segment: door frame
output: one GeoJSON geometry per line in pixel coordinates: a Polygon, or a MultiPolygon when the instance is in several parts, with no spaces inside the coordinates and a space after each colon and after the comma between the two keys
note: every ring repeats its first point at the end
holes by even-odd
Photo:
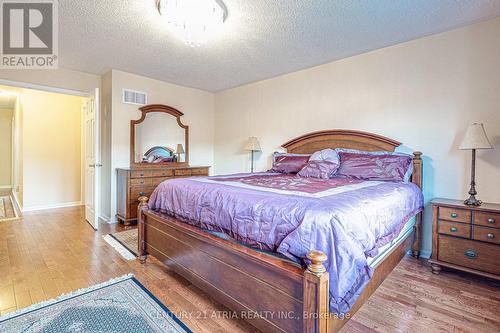
{"type": "MultiPolygon", "coordinates": [[[[48,92],[77,96],[82,97],[91,97],[94,90],[92,91],[84,91],[74,90],[70,89],[44,85],[25,82],[17,81],[12,80],[0,79],[0,85],[10,86],[12,87],[29,89],[48,92]]],[[[98,210],[96,213],[98,217],[98,221],[102,219],[102,205],[98,204],[98,210]]],[[[85,186],[85,171],[83,168],[82,171],[81,184],[82,188],[85,186]]],[[[102,185],[97,189],[100,193],[99,197],[102,199],[102,185]]],[[[85,200],[84,191],[82,190],[82,204],[85,205],[85,200]]],[[[85,145],[83,134],[82,132],[82,145],[85,145]]],[[[84,165],[84,161],[82,156],[82,168],[84,165]]],[[[100,96],[99,94],[99,106],[101,105],[100,96]]],[[[82,127],[83,125],[83,114],[82,116],[82,127]]],[[[88,224],[93,228],[92,225],[88,224]]],[[[99,157],[102,159],[102,156],[99,157]]]]}

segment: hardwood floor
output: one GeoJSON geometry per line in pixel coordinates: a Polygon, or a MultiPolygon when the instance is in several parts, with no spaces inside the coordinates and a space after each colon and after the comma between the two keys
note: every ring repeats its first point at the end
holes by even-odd
{"type": "MultiPolygon", "coordinates": [[[[254,328],[242,321],[213,315],[225,310],[223,306],[212,301],[198,289],[176,274],[169,271],[153,258],[143,265],[136,261],[126,261],[101,238],[104,234],[124,228],[116,225],[106,225],[97,233],[84,221],[82,208],[69,208],[27,214],[20,220],[0,223],[0,313],[4,314],[59,295],[129,273],[133,274],[172,311],[195,332],[254,332],[254,328]]],[[[439,275],[432,275],[426,262],[407,257],[399,265],[362,308],[348,323],[341,332],[500,332],[500,284],[470,275],[448,271],[444,271],[439,275]]]]}

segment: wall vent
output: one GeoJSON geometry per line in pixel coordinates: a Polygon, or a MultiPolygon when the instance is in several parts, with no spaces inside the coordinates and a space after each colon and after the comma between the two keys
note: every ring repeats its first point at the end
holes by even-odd
{"type": "Polygon", "coordinates": [[[147,94],[144,92],[135,91],[130,89],[123,89],[122,94],[122,102],[126,104],[141,105],[146,105],[147,103],[147,94]]]}

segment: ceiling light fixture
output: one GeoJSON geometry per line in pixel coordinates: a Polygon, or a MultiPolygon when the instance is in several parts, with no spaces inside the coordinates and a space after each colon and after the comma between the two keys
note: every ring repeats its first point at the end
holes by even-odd
{"type": "Polygon", "coordinates": [[[227,16],[227,10],[224,4],[219,0],[157,0],[157,6],[160,13],[165,19],[172,31],[187,44],[191,46],[198,46],[205,43],[217,32],[224,22],[227,16]]]}

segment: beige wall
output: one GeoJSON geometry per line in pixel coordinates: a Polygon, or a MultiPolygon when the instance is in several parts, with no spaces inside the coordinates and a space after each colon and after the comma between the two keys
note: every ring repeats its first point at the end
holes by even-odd
{"type": "Polygon", "coordinates": [[[83,103],[83,98],[74,96],[43,92],[23,88],[22,94],[23,112],[23,154],[24,210],[29,210],[54,206],[77,204],[82,201],[81,180],[82,169],[81,148],[81,134],[82,118],[81,107],[83,103]]]}
{"type": "Polygon", "coordinates": [[[0,188],[4,187],[12,187],[12,126],[13,110],[9,109],[0,109],[0,188]]]}
{"type": "MultiPolygon", "coordinates": [[[[213,165],[214,159],[213,141],[214,137],[214,94],[199,90],[180,86],[124,72],[112,70],[112,104],[111,139],[111,177],[110,216],[114,221],[116,212],[116,168],[130,166],[130,120],[139,119],[141,114],[137,105],[122,104],[122,89],[127,88],[148,93],[148,104],[166,104],[178,109],[185,114],[182,118],[183,123],[189,126],[190,146],[190,165],[213,165]]],[[[108,205],[103,201],[103,208],[108,205]]],[[[102,213],[107,216],[107,211],[102,213]]]]}
{"type": "MultiPolygon", "coordinates": [[[[489,135],[498,149],[478,152],[477,173],[479,197],[485,201],[500,202],[500,106],[500,18],[452,31],[420,39],[290,74],[233,89],[216,94],[215,163],[217,174],[249,171],[249,155],[241,150],[248,136],[257,136],[264,150],[256,163],[256,170],[266,170],[270,165],[270,154],[288,140],[311,131],[340,128],[363,130],[384,135],[404,143],[403,151],[421,150],[424,154],[424,192],[427,202],[434,197],[465,198],[469,184],[470,152],[457,150],[459,142],[468,124],[475,122],[483,122],[489,135]]],[[[430,236],[431,212],[427,206],[424,229],[425,237],[423,246],[427,256],[431,250],[430,236]]]]}

